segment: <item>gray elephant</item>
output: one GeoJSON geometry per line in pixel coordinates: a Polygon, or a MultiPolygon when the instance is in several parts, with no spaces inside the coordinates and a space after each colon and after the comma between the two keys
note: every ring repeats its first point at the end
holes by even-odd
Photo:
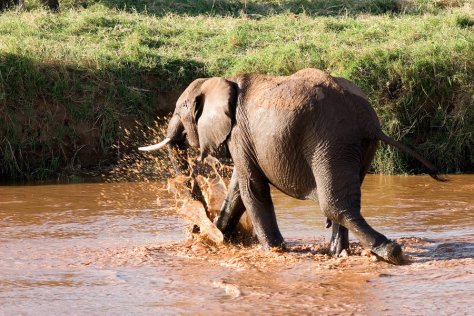
{"type": "Polygon", "coordinates": [[[200,160],[222,148],[226,149],[235,164],[229,185],[227,197],[215,222],[226,238],[231,235],[245,209],[249,212],[259,242],[266,248],[284,246],[284,241],[278,227],[270,192],[270,184],[291,197],[318,201],[323,212],[332,223],[331,252],[336,256],[349,247],[348,230],[352,232],[365,247],[369,247],[377,256],[396,265],[404,262],[400,246],[372,228],[361,215],[361,185],[373,158],[379,140],[396,147],[418,159],[428,168],[430,174],[436,177],[437,169],[414,151],[397,142],[383,133],[375,112],[362,91],[351,82],[343,78],[333,77],[318,69],[304,69],[290,76],[276,76],[252,74],[244,74],[229,78],[219,78],[197,79],[190,84],[177,101],[176,107],[168,127],[167,138],[159,144],[139,148],[143,150],[156,150],[170,143],[172,154],[178,148],[182,148],[186,137],[190,145],[200,150],[200,160]]]}

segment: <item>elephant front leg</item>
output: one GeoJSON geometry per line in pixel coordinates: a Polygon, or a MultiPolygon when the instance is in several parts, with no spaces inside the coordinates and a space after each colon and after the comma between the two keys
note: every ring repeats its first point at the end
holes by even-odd
{"type": "Polygon", "coordinates": [[[332,235],[330,243],[330,251],[333,256],[338,257],[340,256],[343,250],[349,251],[349,236],[348,229],[341,225],[337,223],[333,223],[332,226],[332,235]]]}
{"type": "Polygon", "coordinates": [[[278,227],[274,207],[272,202],[268,180],[257,170],[250,171],[250,172],[244,169],[244,173],[239,170],[239,185],[243,202],[250,216],[250,218],[254,227],[254,231],[261,245],[267,250],[275,247],[282,248],[284,247],[284,240],[278,227]]]}
{"type": "Polygon", "coordinates": [[[218,228],[224,235],[225,239],[230,239],[241,217],[245,211],[245,207],[241,197],[238,181],[237,173],[234,168],[231,179],[229,183],[228,190],[227,194],[220,211],[219,215],[215,218],[214,222],[218,228]]]}

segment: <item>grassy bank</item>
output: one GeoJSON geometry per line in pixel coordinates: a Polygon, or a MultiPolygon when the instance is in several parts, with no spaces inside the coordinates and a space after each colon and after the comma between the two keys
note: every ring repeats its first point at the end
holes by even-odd
{"type": "MultiPolygon", "coordinates": [[[[42,7],[39,2],[27,2],[23,10],[12,9],[0,14],[0,160],[0,174],[9,178],[20,177],[41,178],[50,177],[64,170],[72,171],[100,167],[112,163],[119,153],[110,147],[121,137],[121,128],[131,127],[136,119],[141,124],[151,124],[156,114],[163,115],[169,111],[181,89],[196,77],[233,75],[244,71],[285,75],[306,67],[316,67],[354,80],[369,95],[387,133],[416,149],[446,172],[474,172],[474,1],[190,1],[128,1],[124,0],[74,1],[61,1],[61,12],[55,15],[42,7]]],[[[385,147],[378,151],[374,167],[375,172],[400,173],[417,171],[418,164],[395,150],[385,147]]]]}

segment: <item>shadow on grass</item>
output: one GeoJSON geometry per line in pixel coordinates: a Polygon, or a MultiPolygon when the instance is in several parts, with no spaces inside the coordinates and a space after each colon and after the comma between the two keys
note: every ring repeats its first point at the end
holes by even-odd
{"type": "Polygon", "coordinates": [[[88,1],[83,1],[83,4],[101,3],[107,6],[127,11],[145,13],[156,15],[174,14],[195,16],[200,15],[223,16],[240,16],[244,14],[249,14],[265,16],[281,13],[306,14],[312,16],[331,16],[344,15],[371,14],[375,15],[401,12],[401,7],[400,2],[395,0],[351,0],[347,1],[339,0],[328,1],[324,0],[285,0],[281,1],[233,0],[185,0],[181,1],[163,0],[154,1],[148,0],[92,0],[88,1]]]}
{"type": "Polygon", "coordinates": [[[168,59],[160,61],[160,66],[152,69],[140,69],[133,65],[123,65],[117,68],[96,70],[86,69],[60,64],[43,64],[26,57],[10,54],[0,55],[0,147],[0,176],[4,179],[16,179],[20,178],[33,180],[50,178],[64,171],[72,173],[76,171],[100,169],[114,162],[117,152],[111,146],[119,141],[124,128],[135,126],[137,121],[146,124],[152,123],[156,115],[163,116],[171,112],[181,89],[198,76],[206,76],[203,64],[192,60],[168,59]]]}

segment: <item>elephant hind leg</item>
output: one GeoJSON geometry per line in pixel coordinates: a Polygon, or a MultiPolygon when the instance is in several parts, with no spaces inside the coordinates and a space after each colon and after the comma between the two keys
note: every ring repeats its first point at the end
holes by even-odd
{"type": "Polygon", "coordinates": [[[330,229],[332,226],[332,234],[329,246],[330,253],[335,257],[339,257],[344,250],[349,251],[349,238],[348,229],[336,222],[333,223],[329,218],[326,218],[326,222],[325,227],[330,229]]]}
{"type": "Polygon", "coordinates": [[[359,212],[354,214],[348,213],[341,216],[341,224],[349,228],[364,246],[370,247],[373,253],[384,260],[396,264],[403,264],[404,260],[402,252],[401,246],[394,242],[388,239],[383,235],[372,228],[365,220],[359,212]]]}
{"type": "Polygon", "coordinates": [[[336,257],[340,256],[343,251],[344,250],[348,251],[349,249],[349,238],[348,229],[338,223],[334,222],[332,225],[332,234],[330,244],[330,251],[332,255],[336,257]]]}
{"type": "MultiPolygon", "coordinates": [[[[338,173],[330,172],[326,170],[334,170],[336,167],[322,169],[322,172],[316,174],[318,192],[318,196],[321,208],[327,217],[332,221],[334,226],[340,226],[333,229],[333,238],[330,240],[335,243],[331,250],[335,250],[345,244],[346,233],[342,227],[344,227],[351,231],[365,247],[369,247],[376,255],[387,261],[397,264],[402,264],[403,258],[401,248],[398,244],[394,243],[371,227],[362,216],[360,212],[360,169],[357,164],[353,164],[339,161],[337,166],[338,168],[338,173]]],[[[327,160],[333,163],[335,160],[327,160]]]]}

